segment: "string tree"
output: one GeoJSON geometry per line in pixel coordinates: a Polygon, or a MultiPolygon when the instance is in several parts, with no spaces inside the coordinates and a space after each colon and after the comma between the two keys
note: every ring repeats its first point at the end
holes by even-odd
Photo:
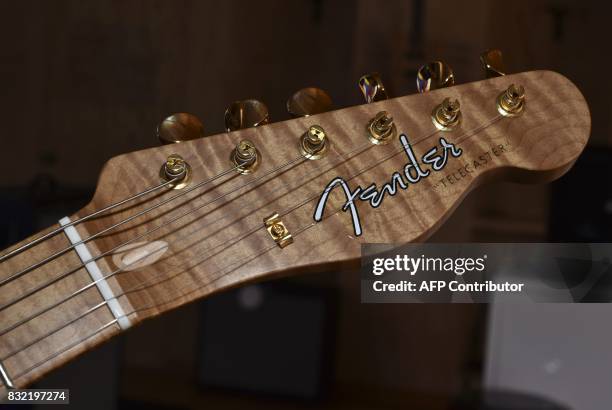
{"type": "Polygon", "coordinates": [[[293,243],[294,239],[290,232],[281,219],[278,213],[274,213],[266,218],[264,218],[264,225],[269,234],[274,241],[280,248],[284,248],[292,243],[293,243]]]}

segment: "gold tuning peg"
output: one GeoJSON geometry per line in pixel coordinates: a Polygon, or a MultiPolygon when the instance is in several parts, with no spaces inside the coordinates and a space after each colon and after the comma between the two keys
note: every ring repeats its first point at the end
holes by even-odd
{"type": "Polygon", "coordinates": [[[307,87],[295,92],[288,100],[286,104],[287,111],[294,117],[305,117],[325,112],[331,110],[333,107],[333,103],[331,97],[322,89],[314,87],[307,87]]]}
{"type": "Polygon", "coordinates": [[[486,78],[490,78],[495,77],[506,75],[506,69],[503,60],[502,52],[497,49],[490,49],[481,54],[480,58],[481,64],[485,72],[486,78]]]}
{"type": "Polygon", "coordinates": [[[225,127],[228,132],[231,131],[264,125],[270,122],[268,107],[263,102],[253,99],[234,101],[225,111],[225,127]]]}
{"type": "Polygon", "coordinates": [[[452,68],[447,64],[442,61],[434,61],[420,67],[417,72],[417,80],[416,78],[417,90],[421,93],[431,91],[436,89],[448,87],[454,85],[455,80],[452,68]]]}
{"type": "Polygon", "coordinates": [[[164,119],[158,126],[156,130],[156,135],[162,144],[167,144],[178,143],[199,138],[204,137],[204,128],[202,122],[194,115],[187,113],[175,113],[164,119]]]}
{"type": "Polygon", "coordinates": [[[378,101],[385,100],[389,98],[383,83],[378,73],[374,72],[363,75],[359,80],[358,84],[366,103],[370,103],[378,101]]]}

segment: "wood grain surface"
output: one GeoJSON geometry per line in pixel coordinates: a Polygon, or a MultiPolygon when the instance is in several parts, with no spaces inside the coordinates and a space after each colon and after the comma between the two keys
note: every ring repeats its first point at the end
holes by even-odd
{"type": "MultiPolygon", "coordinates": [[[[71,218],[83,216],[159,183],[159,170],[168,154],[180,153],[193,168],[192,186],[229,169],[229,154],[239,140],[247,138],[255,143],[262,155],[261,167],[252,175],[229,174],[188,193],[180,190],[163,190],[76,227],[83,239],[173,196],[182,194],[176,199],[87,243],[93,256],[103,254],[142,234],[140,241],[163,241],[168,248],[157,261],[133,270],[118,271],[116,251],[96,261],[107,275],[114,292],[133,324],[209,294],[250,281],[274,276],[358,265],[362,242],[394,243],[424,240],[443,222],[468,192],[485,181],[505,179],[542,183],[558,177],[570,168],[585,146],[590,133],[590,111],[579,90],[566,78],[549,70],[517,74],[379,102],[204,138],[199,140],[130,153],[113,158],[104,167],[92,202],[71,218]],[[363,235],[355,236],[349,212],[337,212],[347,199],[339,188],[335,188],[326,206],[325,219],[315,224],[312,215],[319,196],[334,177],[344,177],[351,188],[388,183],[394,172],[402,172],[408,159],[397,139],[384,146],[369,145],[365,131],[366,122],[383,109],[393,116],[399,132],[408,135],[418,158],[436,145],[441,135],[462,149],[462,156],[450,159],[447,166],[392,196],[387,195],[378,209],[357,200],[363,235]],[[327,157],[317,161],[299,160],[298,139],[310,125],[320,124],[328,134],[333,146],[327,157]],[[463,117],[461,127],[447,133],[436,132],[430,118],[431,110],[447,96],[460,100],[463,117]],[[527,103],[523,116],[497,119],[495,97],[512,83],[525,86],[527,103]],[[281,218],[294,236],[294,243],[280,250],[263,227],[263,219],[275,212],[285,215],[281,218]],[[294,163],[275,172],[269,172],[294,159],[294,163]]],[[[4,305],[68,271],[76,272],[0,312],[0,359],[17,386],[25,386],[80,353],[120,332],[116,323],[100,330],[114,318],[105,305],[83,316],[86,311],[104,300],[94,287],[7,332],[3,332],[91,282],[75,254],[70,252],[2,287],[0,304],[4,305]]],[[[0,278],[5,278],[69,244],[63,233],[48,241],[0,264],[0,278]]]]}

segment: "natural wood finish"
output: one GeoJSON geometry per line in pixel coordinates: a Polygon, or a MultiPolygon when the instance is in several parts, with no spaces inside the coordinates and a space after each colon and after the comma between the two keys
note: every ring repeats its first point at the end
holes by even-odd
{"type": "MultiPolygon", "coordinates": [[[[590,131],[590,113],[582,95],[568,79],[554,72],[538,71],[518,74],[321,114],[246,130],[212,136],[199,140],[130,153],[111,159],[104,168],[93,201],[73,218],[81,216],[156,184],[160,165],[170,153],[179,153],[192,165],[195,184],[228,169],[228,154],[239,139],[248,138],[258,146],[264,159],[260,168],[253,176],[230,175],[185,195],[88,244],[93,254],[104,252],[176,216],[231,191],[228,195],[146,238],[169,242],[169,250],[153,265],[115,275],[110,284],[134,323],[229,287],[275,275],[342,267],[356,267],[363,242],[403,242],[425,240],[447,217],[469,191],[483,182],[496,178],[536,182],[548,181],[563,174],[574,162],[587,142],[590,131]],[[464,119],[459,130],[443,134],[450,141],[496,117],[495,97],[512,82],[525,86],[527,98],[526,112],[518,118],[502,119],[461,143],[462,157],[451,158],[447,167],[387,199],[375,210],[362,201],[358,203],[364,234],[355,238],[349,213],[339,212],[295,236],[295,243],[283,249],[276,248],[262,224],[263,218],[275,212],[281,213],[322,192],[329,181],[336,176],[349,177],[401,148],[397,140],[385,146],[375,146],[341,163],[339,154],[349,153],[366,142],[364,124],[383,108],[393,115],[398,128],[416,142],[433,131],[430,110],[446,96],[460,99],[464,119]],[[325,159],[299,163],[238,191],[236,187],[298,156],[297,138],[312,124],[323,125],[333,142],[333,149],[325,159]],[[454,179],[458,169],[501,144],[500,156],[491,155],[489,162],[463,177],[454,179]]],[[[53,355],[73,340],[87,335],[113,318],[106,307],[3,362],[11,375],[20,374],[38,360],[53,355]]],[[[1,337],[0,359],[12,349],[19,348],[102,300],[94,289],[70,302],[72,306],[52,311],[47,319],[27,324],[1,337]]],[[[0,312],[0,329],[88,282],[87,274],[82,271],[17,304],[11,311],[0,312]]],[[[42,279],[52,277],[80,263],[71,252],[55,262],[11,283],[0,295],[1,303],[25,292],[42,279]]],[[[83,238],[179,192],[172,191],[150,196],[129,207],[77,226],[83,238]]],[[[15,380],[22,387],[85,350],[120,331],[114,326],[15,380]]],[[[68,244],[62,234],[0,265],[0,279],[68,244]]],[[[379,164],[348,183],[352,188],[376,183],[380,187],[407,163],[406,155],[401,154],[379,164]]],[[[315,200],[282,218],[292,233],[311,224],[315,200]]],[[[346,200],[336,188],[328,201],[326,216],[334,212],[346,200]]],[[[418,157],[437,144],[439,134],[414,144],[418,157]]],[[[105,274],[116,269],[111,257],[98,261],[105,274]]]]}

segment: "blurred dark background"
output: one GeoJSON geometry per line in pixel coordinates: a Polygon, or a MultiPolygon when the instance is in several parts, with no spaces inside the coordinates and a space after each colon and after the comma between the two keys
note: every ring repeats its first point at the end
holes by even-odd
{"type": "MultiPolygon", "coordinates": [[[[611,241],[612,189],[609,179],[612,161],[611,99],[612,81],[605,71],[611,55],[596,43],[606,36],[612,6],[603,2],[548,0],[497,2],[474,0],[458,2],[413,0],[185,1],[0,1],[0,74],[3,81],[0,104],[3,113],[0,185],[0,244],[5,247],[75,211],[90,200],[102,164],[114,155],[158,145],[153,131],[161,119],[174,112],[190,112],[201,118],[209,135],[222,131],[224,107],[236,99],[257,98],[269,105],[272,121],[288,119],[284,102],[294,91],[307,86],[321,87],[331,95],[337,108],[361,103],[356,80],[365,72],[378,71],[393,96],[415,93],[415,71],[423,63],[441,58],[453,67],[458,83],[483,79],[478,55],[489,47],[502,49],[510,72],[550,68],[567,76],[579,86],[590,105],[593,123],[591,143],[576,166],[560,181],[543,187],[498,183],[478,189],[431,240],[464,242],[611,241]]],[[[515,312],[480,305],[360,305],[359,282],[351,272],[330,272],[251,286],[187,306],[136,328],[39,382],[39,387],[71,387],[74,408],[154,408],[177,409],[216,408],[272,409],[285,408],[368,409],[422,408],[482,408],[477,393],[501,389],[543,397],[570,409],[604,409],[612,400],[607,388],[612,372],[602,341],[612,341],[604,318],[612,312],[608,305],[522,308],[515,312]],[[521,349],[538,352],[527,361],[521,359],[521,349]],[[535,325],[514,330],[513,323],[530,321],[535,325]]],[[[488,408],[533,408],[513,396],[503,396],[488,408]]]]}

